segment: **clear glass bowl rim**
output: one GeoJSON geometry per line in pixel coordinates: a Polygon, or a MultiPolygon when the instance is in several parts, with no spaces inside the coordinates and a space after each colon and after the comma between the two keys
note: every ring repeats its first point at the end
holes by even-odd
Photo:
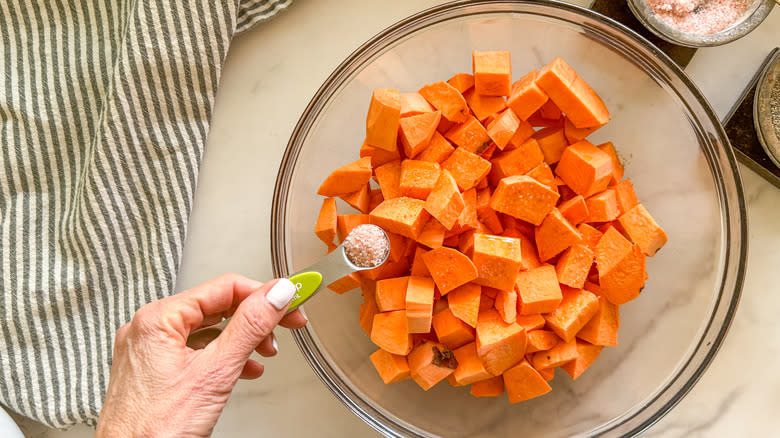
{"type": "MultiPolygon", "coordinates": [[[[341,88],[345,79],[364,66],[390,45],[410,34],[429,25],[461,17],[541,8],[550,12],[548,16],[560,19],[554,12],[573,13],[596,23],[597,28],[588,28],[604,37],[622,38],[611,42],[629,46],[647,52],[638,62],[648,65],[658,64],[665,74],[670,74],[692,95],[693,101],[684,101],[689,111],[695,110],[712,124],[717,138],[700,142],[712,173],[720,201],[724,240],[723,270],[712,313],[688,360],[655,396],[638,409],[634,406],[610,421],[582,434],[582,436],[635,436],[648,429],[673,408],[692,388],[715,357],[729,329],[738,305],[744,280],[747,254],[747,218],[742,185],[734,154],[719,120],[699,90],[666,54],[630,29],[611,19],[588,9],[554,0],[460,0],[430,8],[403,19],[380,32],[358,48],[338,66],[317,91],[304,111],[292,133],[280,165],[273,196],[271,226],[271,256],[274,275],[282,278],[291,272],[287,262],[285,219],[288,191],[300,151],[311,128],[328,101],[341,88]]],[[[333,369],[319,349],[308,327],[293,331],[294,339],[313,370],[331,392],[353,413],[383,435],[392,437],[425,436],[420,430],[397,422],[367,402],[333,369]]]]}

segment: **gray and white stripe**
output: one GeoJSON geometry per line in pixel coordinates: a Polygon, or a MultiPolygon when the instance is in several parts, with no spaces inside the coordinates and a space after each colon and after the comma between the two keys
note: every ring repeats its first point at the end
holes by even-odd
{"type": "Polygon", "coordinates": [[[288,7],[291,0],[0,0],[0,114],[0,402],[21,414],[58,429],[81,422],[95,425],[108,381],[114,332],[144,303],[172,294],[221,67],[232,37],[288,7]]]}

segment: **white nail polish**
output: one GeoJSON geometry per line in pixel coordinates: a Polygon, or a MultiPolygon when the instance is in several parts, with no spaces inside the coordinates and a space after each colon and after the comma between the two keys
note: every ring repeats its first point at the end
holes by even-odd
{"type": "Polygon", "coordinates": [[[272,345],[274,350],[278,353],[279,350],[277,341],[274,335],[272,333],[272,345]]]}
{"type": "Polygon", "coordinates": [[[278,310],[283,310],[290,302],[293,298],[296,292],[296,287],[289,279],[280,279],[266,295],[266,299],[278,310]]]}

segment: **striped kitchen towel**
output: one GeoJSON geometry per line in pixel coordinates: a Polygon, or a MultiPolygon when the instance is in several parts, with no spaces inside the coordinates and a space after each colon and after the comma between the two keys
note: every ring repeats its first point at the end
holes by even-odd
{"type": "Polygon", "coordinates": [[[114,332],[143,304],[172,294],[220,72],[232,36],[286,8],[293,0],[1,0],[0,5],[0,295],[0,402],[18,413],[59,429],[81,422],[95,425],[108,381],[114,332]]]}

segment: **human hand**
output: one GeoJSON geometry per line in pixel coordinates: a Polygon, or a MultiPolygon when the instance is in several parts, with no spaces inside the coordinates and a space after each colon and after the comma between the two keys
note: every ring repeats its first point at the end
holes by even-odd
{"type": "Polygon", "coordinates": [[[278,325],[289,328],[301,328],[308,321],[298,310],[285,315],[296,288],[287,278],[264,284],[235,274],[225,274],[208,282],[173,296],[141,306],[130,322],[117,331],[108,391],[98,422],[96,437],[167,437],[171,436],[206,437],[210,435],[238,378],[255,379],[263,375],[263,365],[249,358],[253,350],[268,358],[278,353],[272,329],[278,325]],[[229,316],[233,317],[220,336],[200,351],[185,346],[189,333],[198,328],[215,324],[229,316]]]}

